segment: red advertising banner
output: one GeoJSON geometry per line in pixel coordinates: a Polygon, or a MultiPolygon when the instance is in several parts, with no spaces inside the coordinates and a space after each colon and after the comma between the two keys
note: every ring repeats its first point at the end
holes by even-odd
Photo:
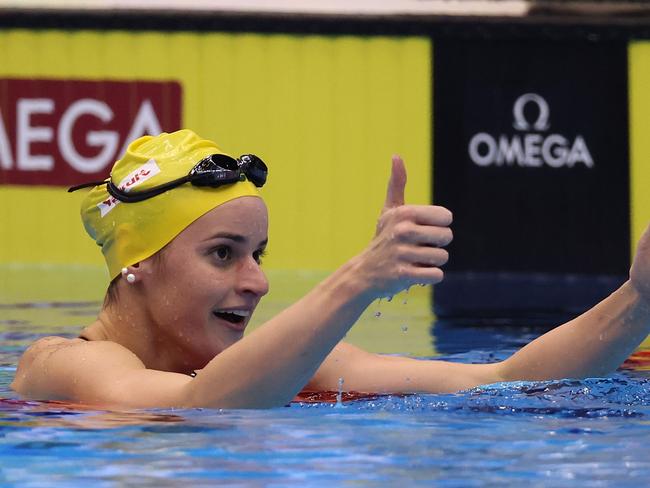
{"type": "Polygon", "coordinates": [[[179,82],[58,80],[42,79],[12,79],[0,79],[0,184],[41,185],[56,185],[69,186],[107,177],[113,163],[124,151],[130,142],[142,135],[173,131],[181,128],[182,92],[179,82]]]}

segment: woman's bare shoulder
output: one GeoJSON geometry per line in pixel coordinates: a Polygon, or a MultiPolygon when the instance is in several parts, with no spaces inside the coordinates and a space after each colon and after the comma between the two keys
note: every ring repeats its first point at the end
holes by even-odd
{"type": "Polygon", "coordinates": [[[134,353],[117,343],[109,341],[87,341],[77,338],[67,338],[56,336],[47,336],[39,339],[29,346],[23,354],[19,362],[14,380],[11,386],[16,392],[32,397],[36,395],[42,398],[53,399],[69,395],[49,394],[42,396],[47,392],[57,392],[68,391],[81,378],[92,372],[98,373],[107,369],[113,369],[117,365],[121,368],[137,369],[144,368],[144,365],[134,353]]]}
{"type": "Polygon", "coordinates": [[[75,343],[86,342],[81,339],[72,339],[56,336],[47,336],[37,340],[26,349],[20,359],[17,370],[17,374],[32,366],[37,361],[46,355],[48,356],[61,350],[66,349],[75,345],[75,343]]]}
{"type": "Polygon", "coordinates": [[[129,350],[123,346],[115,342],[109,341],[89,341],[78,338],[68,338],[57,336],[47,336],[39,339],[29,346],[23,354],[19,362],[18,369],[30,366],[40,360],[45,360],[54,355],[58,357],[62,355],[77,355],[80,351],[96,353],[110,352],[130,357],[139,361],[135,355],[129,350]]]}

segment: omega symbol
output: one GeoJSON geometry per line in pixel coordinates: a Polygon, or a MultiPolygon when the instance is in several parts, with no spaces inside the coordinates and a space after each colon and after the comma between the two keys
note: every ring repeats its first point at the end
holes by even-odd
{"type": "Polygon", "coordinates": [[[549,127],[548,121],[549,117],[549,107],[544,98],[537,94],[533,93],[527,93],[520,96],[516,101],[513,107],[514,124],[513,125],[515,129],[522,131],[530,130],[531,128],[537,131],[546,131],[549,127]],[[538,116],[532,127],[526,119],[524,115],[524,107],[530,102],[535,103],[538,108],[538,116]]]}

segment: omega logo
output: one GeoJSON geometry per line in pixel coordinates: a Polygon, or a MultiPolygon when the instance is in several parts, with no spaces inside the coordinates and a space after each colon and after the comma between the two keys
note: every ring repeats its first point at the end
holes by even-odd
{"type": "MultiPolygon", "coordinates": [[[[87,131],[84,143],[100,150],[94,157],[84,157],[79,153],[73,134],[73,128],[82,117],[93,117],[106,125],[114,119],[114,111],[105,101],[87,98],[76,100],[67,107],[60,118],[57,127],[33,125],[32,117],[38,115],[49,115],[55,111],[55,100],[51,98],[20,98],[16,104],[17,121],[16,128],[16,169],[23,171],[53,171],[55,167],[55,158],[50,154],[32,154],[31,147],[34,143],[53,144],[56,138],[58,149],[66,162],[75,170],[83,174],[99,172],[114,160],[120,140],[120,132],[113,130],[99,130],[87,131]]],[[[124,152],[129,142],[143,134],[156,134],[161,132],[160,124],[151,101],[145,99],[141,104],[131,126],[120,153],[124,152]]],[[[14,160],[12,156],[10,140],[0,112],[0,168],[8,170],[14,168],[14,160]]]]}
{"type": "Polygon", "coordinates": [[[110,165],[125,152],[131,141],[145,134],[155,134],[180,128],[182,119],[182,87],[177,81],[98,80],[19,78],[0,78],[0,182],[4,184],[63,186],[74,186],[90,180],[104,178],[110,165]]]}
{"type": "Polygon", "coordinates": [[[511,135],[501,134],[497,137],[485,132],[479,132],[472,137],[468,146],[468,152],[471,159],[475,164],[482,167],[497,166],[540,167],[544,165],[554,168],[566,167],[571,168],[578,164],[582,164],[588,168],[593,168],[594,162],[584,138],[579,134],[572,140],[562,135],[553,133],[545,135],[539,133],[549,131],[550,125],[549,120],[550,112],[549,105],[543,97],[535,93],[525,93],[517,98],[513,106],[513,128],[520,132],[511,135]],[[531,121],[527,120],[524,111],[528,104],[536,104],[537,112],[537,118],[531,121]]]}

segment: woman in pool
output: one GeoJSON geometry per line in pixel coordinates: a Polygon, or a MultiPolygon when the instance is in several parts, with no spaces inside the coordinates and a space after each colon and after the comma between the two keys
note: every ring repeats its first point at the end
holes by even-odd
{"type": "Polygon", "coordinates": [[[376,355],[340,341],[373,299],[398,293],[417,283],[437,284],[444,278],[440,268],[449,258],[443,247],[451,241],[452,214],[442,207],[404,205],[405,169],[400,157],[394,157],[387,195],[374,238],[361,254],[351,259],[303,298],[247,336],[243,333],[260,299],[268,292],[268,283],[259,263],[267,243],[267,209],[256,188],[266,180],[266,167],[258,158],[248,155],[234,161],[212,143],[187,130],[136,139],[113,168],[109,182],[99,182],[82,203],[82,217],[87,231],[102,248],[112,281],[98,319],[83,330],[79,338],[48,337],[36,341],[21,358],[12,388],[26,398],[123,407],[197,407],[250,408],[283,406],[304,388],[311,391],[337,390],[340,377],[349,392],[452,392],[483,384],[505,381],[601,376],[614,370],[650,332],[650,231],[643,235],[628,281],[616,292],[586,313],[536,339],[503,362],[492,364],[463,364],[376,355]]]}

